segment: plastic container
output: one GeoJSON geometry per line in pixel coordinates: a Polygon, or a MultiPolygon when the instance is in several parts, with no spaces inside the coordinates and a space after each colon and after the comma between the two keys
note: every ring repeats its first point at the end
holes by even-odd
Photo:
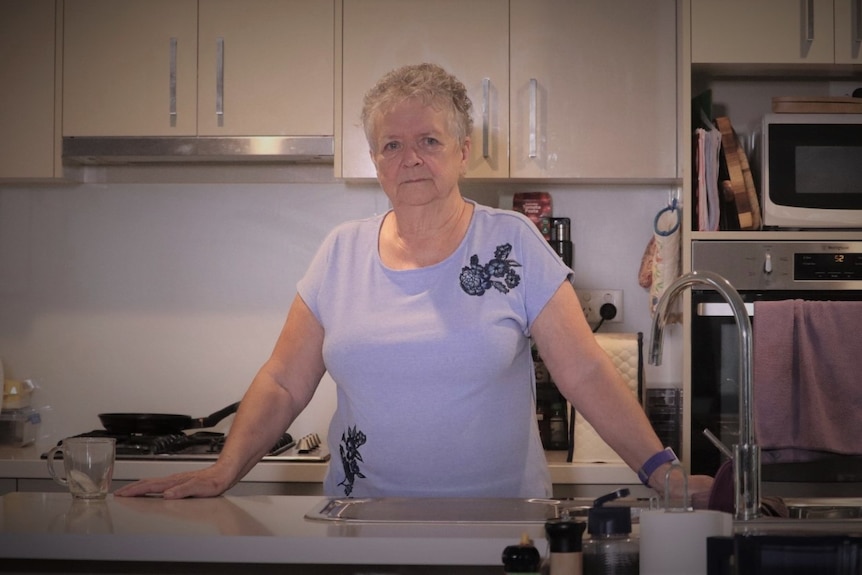
{"type": "Polygon", "coordinates": [[[583,543],[583,575],[639,575],[639,540],[631,535],[631,507],[603,507],[604,503],[629,494],[629,489],[623,489],[597,499],[588,513],[588,531],[591,537],[583,543]]]}
{"type": "Polygon", "coordinates": [[[41,418],[40,414],[37,410],[30,408],[23,408],[15,410],[3,410],[0,414],[0,445],[23,447],[33,443],[38,435],[38,431],[41,423],[41,418]]]}
{"type": "Polygon", "coordinates": [[[15,410],[30,407],[31,403],[33,390],[35,389],[35,384],[30,380],[24,380],[22,381],[10,379],[4,379],[2,407],[3,410],[15,410]]]}

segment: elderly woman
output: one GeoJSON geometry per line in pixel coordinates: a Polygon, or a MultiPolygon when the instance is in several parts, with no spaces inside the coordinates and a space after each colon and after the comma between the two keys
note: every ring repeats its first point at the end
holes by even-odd
{"type": "MultiPolygon", "coordinates": [[[[362,118],[378,179],[393,208],[382,215],[341,224],[326,238],[301,281],[275,349],[246,392],[220,458],[206,470],[136,483],[115,492],[122,497],[158,492],[169,498],[219,495],[247,473],[308,403],[326,370],[337,385],[337,406],[328,434],[332,458],[324,490],[331,496],[463,496],[550,497],[551,483],[535,419],[531,336],[560,390],[631,467],[658,490],[673,456],[664,451],[644,414],[586,324],[566,267],[528,218],[514,212],[481,206],[462,198],[458,182],[466,170],[471,144],[471,103],[462,84],[438,66],[423,63],[390,72],[366,95],[362,118]]],[[[709,489],[709,478],[692,478],[693,491],[709,489]]]]}

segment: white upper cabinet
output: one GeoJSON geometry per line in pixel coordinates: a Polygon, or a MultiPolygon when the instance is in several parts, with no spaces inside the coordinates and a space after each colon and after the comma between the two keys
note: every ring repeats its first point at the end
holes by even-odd
{"type": "Polygon", "coordinates": [[[511,176],[521,178],[651,179],[677,178],[677,113],[676,3],[672,0],[511,0],[511,123],[510,158],[511,176]]]}
{"type": "Polygon", "coordinates": [[[433,60],[465,82],[475,108],[469,178],[677,179],[677,108],[676,5],[674,0],[533,0],[445,0],[429,3],[422,0],[344,0],[343,89],[341,160],[343,178],[375,177],[359,118],[364,94],[384,72],[408,63],[433,60]],[[397,19],[399,25],[382,28],[380,23],[397,19]]]}
{"type": "Polygon", "coordinates": [[[0,135],[0,179],[50,179],[54,177],[58,143],[55,132],[55,0],[0,0],[0,135]]]}
{"type": "Polygon", "coordinates": [[[69,0],[65,3],[64,22],[63,136],[151,136],[196,134],[197,54],[197,0],[69,0]]]}
{"type": "Polygon", "coordinates": [[[308,0],[102,0],[66,0],[64,24],[64,136],[269,135],[329,135],[333,134],[334,1],[308,0]]]}
{"type": "Polygon", "coordinates": [[[434,0],[343,0],[343,57],[341,175],[346,178],[375,178],[375,171],[360,120],[364,94],[387,72],[403,65],[424,62],[437,63],[455,75],[465,84],[474,106],[474,127],[468,172],[471,177],[508,177],[509,70],[508,61],[508,0],[434,0]]]}
{"type": "Polygon", "coordinates": [[[334,81],[334,4],[332,0],[201,0],[199,17],[198,130],[199,135],[333,135],[334,81]],[[220,115],[218,99],[220,66],[223,71],[223,107],[220,115]]]}
{"type": "Polygon", "coordinates": [[[862,64],[862,2],[858,0],[834,0],[834,9],[835,35],[834,44],[836,64],[862,64]]]}
{"type": "Polygon", "coordinates": [[[858,0],[716,0],[691,0],[691,29],[692,63],[789,64],[805,63],[810,64],[859,63],[862,37],[858,0]]]}

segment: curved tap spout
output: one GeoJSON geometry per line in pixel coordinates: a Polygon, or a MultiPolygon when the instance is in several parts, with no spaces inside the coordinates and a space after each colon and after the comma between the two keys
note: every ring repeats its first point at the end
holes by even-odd
{"type": "Polygon", "coordinates": [[[686,288],[697,284],[709,286],[720,294],[732,309],[738,330],[739,356],[739,412],[740,428],[739,445],[734,446],[735,490],[736,518],[744,520],[753,519],[759,516],[760,498],[760,469],[759,450],[754,441],[752,339],[752,328],[744,302],[739,294],[727,280],[717,273],[706,271],[693,271],[681,276],[669,286],[658,303],[653,320],[651,333],[652,337],[649,360],[652,365],[661,365],[663,330],[666,323],[668,310],[675,298],[686,288]]]}

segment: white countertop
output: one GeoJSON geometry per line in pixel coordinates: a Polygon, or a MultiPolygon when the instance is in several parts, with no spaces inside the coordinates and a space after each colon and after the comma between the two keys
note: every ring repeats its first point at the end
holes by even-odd
{"type": "MultiPolygon", "coordinates": [[[[641,487],[635,473],[623,463],[567,463],[565,451],[550,451],[546,453],[553,484],[585,484],[610,485],[615,489],[621,486],[641,487]]],[[[261,461],[242,480],[249,482],[323,482],[328,463],[310,462],[283,462],[261,461]]],[[[0,448],[0,478],[21,479],[48,479],[46,461],[40,457],[45,450],[34,447],[4,447],[0,448]]],[[[204,461],[156,461],[120,460],[115,463],[114,480],[135,480],[143,478],[157,477],[179,472],[199,469],[209,464],[204,461]]]]}
{"type": "MultiPolygon", "coordinates": [[[[304,518],[310,512],[319,510],[325,499],[319,496],[227,496],[204,499],[165,500],[157,497],[121,498],[109,495],[105,501],[75,501],[68,493],[10,493],[0,498],[0,563],[32,560],[132,562],[139,568],[141,562],[228,564],[299,564],[362,565],[500,566],[503,548],[518,543],[522,534],[527,532],[543,556],[547,548],[543,522],[489,523],[463,521],[412,523],[325,521],[304,518]]],[[[804,522],[769,518],[735,525],[735,532],[770,533],[857,533],[862,520],[819,520],[804,522]]],[[[636,524],[635,537],[643,536],[636,524]]]]}
{"type": "Polygon", "coordinates": [[[265,563],[399,565],[501,565],[501,553],[507,545],[517,544],[523,531],[529,533],[542,553],[545,548],[543,524],[385,523],[348,523],[304,519],[304,515],[319,505],[323,498],[314,496],[251,496],[167,501],[160,498],[121,498],[111,495],[103,502],[74,501],[68,493],[10,493],[0,498],[0,558],[154,562],[265,563]]]}

